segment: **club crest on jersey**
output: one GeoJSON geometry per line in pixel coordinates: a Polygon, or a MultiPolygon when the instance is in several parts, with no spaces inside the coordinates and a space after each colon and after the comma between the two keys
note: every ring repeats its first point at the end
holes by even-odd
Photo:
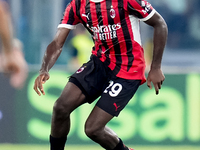
{"type": "Polygon", "coordinates": [[[80,68],[76,71],[77,74],[82,72],[86,67],[87,66],[84,66],[80,68]]]}
{"type": "Polygon", "coordinates": [[[114,8],[113,10],[113,6],[111,6],[110,12],[110,16],[111,18],[115,18],[116,14],[114,8]]]}

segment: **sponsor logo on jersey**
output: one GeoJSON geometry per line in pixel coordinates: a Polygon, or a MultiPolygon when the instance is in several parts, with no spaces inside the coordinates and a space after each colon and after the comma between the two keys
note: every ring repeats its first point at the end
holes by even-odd
{"type": "Polygon", "coordinates": [[[117,38],[117,32],[115,32],[121,28],[121,24],[119,23],[111,25],[104,25],[100,26],[98,25],[95,27],[91,27],[92,30],[94,34],[94,38],[98,40],[108,40],[112,39],[117,38]]]}

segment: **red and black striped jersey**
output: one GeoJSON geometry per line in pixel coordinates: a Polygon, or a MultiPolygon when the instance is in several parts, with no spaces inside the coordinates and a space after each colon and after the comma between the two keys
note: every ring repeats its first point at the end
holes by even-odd
{"type": "Polygon", "coordinates": [[[153,8],[150,3],[145,0],[72,0],[67,6],[65,11],[64,16],[59,25],[58,28],[62,27],[71,29],[75,29],[75,28],[78,23],[82,23],[85,27],[91,34],[93,38],[94,42],[94,46],[92,50],[92,54],[98,56],[100,60],[106,64],[114,73],[118,77],[128,79],[137,79],[142,80],[143,84],[145,81],[145,63],[143,50],[140,37],[139,20],[145,21],[152,17],[155,12],[153,8]]]}

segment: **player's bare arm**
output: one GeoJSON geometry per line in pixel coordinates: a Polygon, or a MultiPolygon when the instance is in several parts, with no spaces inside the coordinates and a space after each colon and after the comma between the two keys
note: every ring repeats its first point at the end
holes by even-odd
{"type": "Polygon", "coordinates": [[[161,64],[163,52],[166,44],[168,32],[168,29],[166,23],[160,14],[156,12],[153,17],[145,22],[146,23],[154,28],[154,32],[153,43],[154,46],[153,51],[153,57],[151,66],[147,79],[147,85],[150,89],[152,88],[151,83],[152,82],[154,86],[157,95],[159,93],[159,89],[161,89],[161,86],[165,78],[164,75],[161,70],[161,64]]]}
{"type": "Polygon", "coordinates": [[[62,48],[66,39],[68,35],[70,30],[66,28],[59,28],[57,32],[53,41],[48,45],[44,55],[42,65],[40,70],[39,75],[36,79],[34,85],[34,89],[39,96],[42,94],[45,95],[45,94],[44,90],[43,85],[50,77],[48,72],[53,66],[60,55],[62,51],[62,48]]]}

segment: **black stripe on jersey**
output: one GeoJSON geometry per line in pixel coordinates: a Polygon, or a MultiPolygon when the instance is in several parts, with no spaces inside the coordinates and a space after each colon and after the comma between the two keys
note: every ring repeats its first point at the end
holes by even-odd
{"type": "MultiPolygon", "coordinates": [[[[106,53],[105,54],[106,56],[106,60],[105,61],[108,66],[110,63],[109,54],[110,56],[110,51],[108,50],[109,48],[107,44],[108,43],[104,43],[104,47],[106,48],[106,53]]],[[[106,9],[108,10],[111,6],[111,1],[106,1],[106,9]]],[[[107,10],[107,16],[109,21],[109,13],[107,10]]]]}
{"type": "MultiPolygon", "coordinates": [[[[116,65],[113,71],[115,74],[118,74],[121,68],[122,60],[121,56],[120,53],[121,55],[120,47],[118,39],[112,39],[112,41],[114,48],[116,61],[116,65]]],[[[109,24],[115,24],[114,19],[112,19],[110,15],[110,11],[107,11],[107,13],[109,24]]],[[[106,0],[107,9],[109,10],[111,7],[112,3],[108,3],[106,0]]]]}
{"type": "Polygon", "coordinates": [[[81,19],[80,10],[81,4],[81,0],[77,0],[75,1],[76,11],[76,15],[80,18],[78,19],[83,20],[81,19]]]}
{"type": "MultiPolygon", "coordinates": [[[[100,3],[95,3],[96,9],[96,13],[98,20],[98,25],[101,26],[103,25],[103,20],[101,11],[101,7],[100,3]]],[[[102,49],[100,44],[99,49],[97,53],[97,55],[100,59],[102,57],[101,52],[102,54],[102,49]]],[[[106,44],[104,43],[103,43],[104,45],[106,44]]]]}
{"type": "Polygon", "coordinates": [[[144,18],[143,17],[136,9],[132,7],[130,3],[128,1],[128,10],[130,14],[130,15],[134,15],[136,17],[140,19],[144,18]]]}
{"type": "Polygon", "coordinates": [[[134,0],[140,5],[142,5],[142,0],[134,0]]]}
{"type": "MultiPolygon", "coordinates": [[[[75,20],[74,17],[69,17],[69,19],[67,23],[68,24],[73,24],[75,20]]],[[[74,16],[74,12],[72,6],[69,12],[69,16],[74,16]]]]}
{"type": "MultiPolygon", "coordinates": [[[[96,9],[96,13],[98,20],[98,24],[99,26],[103,25],[103,21],[101,12],[100,9],[101,11],[100,3],[95,3],[96,9]]],[[[99,48],[99,50],[97,51],[97,55],[100,59],[102,57],[101,54],[102,50],[100,45],[99,48]]]]}
{"type": "MultiPolygon", "coordinates": [[[[77,15],[81,21],[81,22],[83,25],[88,31],[92,36],[93,34],[93,32],[87,27],[87,23],[83,21],[82,17],[80,16],[83,14],[80,14],[80,10],[82,3],[81,5],[81,0],[76,0],[76,9],[77,15]]],[[[89,2],[89,0],[86,0],[86,6],[89,2]]],[[[91,13],[90,12],[90,14],[91,14],[91,13]]]]}
{"type": "MultiPolygon", "coordinates": [[[[93,32],[90,28],[87,27],[87,24],[90,24],[89,21],[87,20],[87,23],[85,24],[86,25],[85,27],[86,27],[86,29],[89,31],[90,34],[93,36],[94,33],[93,32]]],[[[86,13],[86,9],[88,5],[90,5],[90,0],[86,0],[85,14],[86,13]]],[[[89,9],[89,18],[93,18],[91,17],[91,10],[89,9]]],[[[90,7],[89,8],[90,8],[90,7]]],[[[94,40],[94,39],[93,40],[94,40]]]]}
{"type": "Polygon", "coordinates": [[[78,19],[82,20],[81,17],[80,13],[81,1],[80,0],[76,0],[75,2],[76,10],[76,15],[80,18],[78,19]]]}
{"type": "MultiPolygon", "coordinates": [[[[134,57],[132,53],[133,47],[132,42],[130,41],[125,41],[126,45],[127,52],[126,53],[128,58],[127,71],[128,72],[131,67],[133,63],[134,57]]],[[[127,30],[128,28],[128,26],[125,20],[125,14],[124,10],[120,12],[120,17],[122,29],[124,36],[125,39],[131,39],[130,33],[129,32],[131,31],[127,30]]],[[[123,6],[123,1],[119,1],[118,5],[120,6],[118,7],[123,6]]]]}

